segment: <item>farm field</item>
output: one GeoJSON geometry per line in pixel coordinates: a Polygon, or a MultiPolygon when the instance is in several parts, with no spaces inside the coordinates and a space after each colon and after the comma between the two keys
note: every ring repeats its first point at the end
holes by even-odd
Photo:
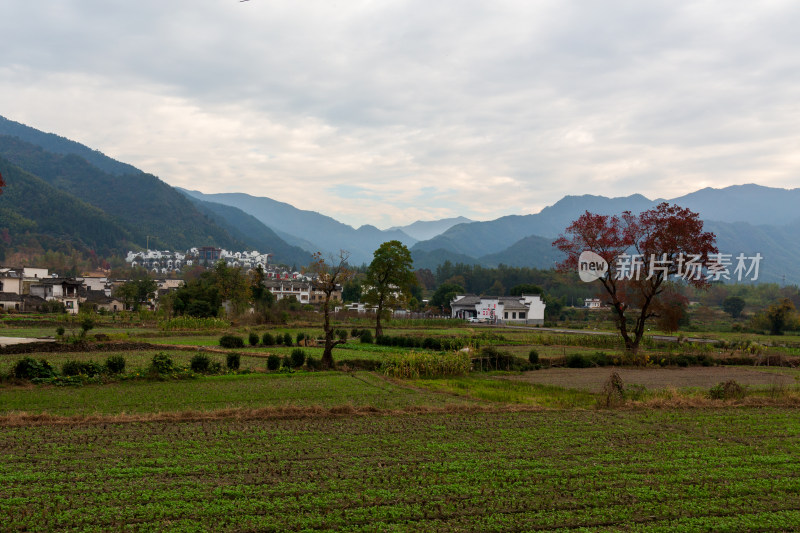
{"type": "MultiPolygon", "coordinates": [[[[741,367],[722,367],[657,368],[615,368],[625,384],[642,386],[649,390],[672,388],[680,389],[689,388],[708,389],[721,382],[734,380],[743,385],[755,387],[787,387],[800,385],[800,372],[791,368],[741,367]]],[[[507,377],[507,379],[533,384],[547,385],[585,390],[592,392],[600,392],[611,371],[609,368],[588,368],[582,369],[560,368],[551,368],[533,372],[529,372],[507,377]]]]}
{"type": "Polygon", "coordinates": [[[193,411],[208,411],[226,409],[248,409],[287,406],[324,407],[349,406],[382,409],[397,409],[415,406],[432,406],[459,405],[470,402],[462,398],[438,394],[393,383],[369,372],[344,373],[340,372],[300,372],[290,375],[279,373],[265,374],[261,373],[202,377],[195,379],[156,381],[133,380],[109,384],[90,384],[79,387],[30,386],[26,387],[0,387],[0,415],[18,412],[34,414],[80,415],[193,411]]]}
{"type": "Polygon", "coordinates": [[[115,423],[112,419],[90,424],[5,426],[0,429],[0,521],[6,531],[47,530],[301,531],[528,531],[603,530],[622,525],[630,531],[744,530],[783,531],[800,528],[800,416],[780,409],[727,408],[710,410],[479,412],[353,416],[324,415],[293,419],[203,420],[115,423]]]}
{"type": "MultiPolygon", "coordinates": [[[[418,341],[414,346],[367,344],[353,338],[334,350],[337,371],[319,371],[317,366],[286,367],[295,346],[219,347],[220,335],[272,332],[319,337],[318,327],[287,326],[201,331],[162,331],[155,327],[134,328],[100,327],[91,331],[112,337],[88,351],[68,340],[63,351],[0,355],[0,530],[135,531],[583,531],[800,530],[800,375],[794,359],[780,360],[790,366],[720,366],[726,357],[755,356],[746,345],[719,347],[704,344],[650,343],[643,348],[654,362],[670,356],[705,357],[711,366],[613,367],[621,351],[615,337],[546,331],[433,324],[387,328],[387,335],[418,341]],[[432,360],[446,355],[419,345],[426,338],[461,339],[474,358],[488,348],[539,370],[468,371],[458,374],[395,378],[380,365],[414,351],[432,360]],[[14,364],[24,356],[47,360],[59,373],[69,362],[104,364],[111,355],[125,357],[125,372],[63,381],[31,382],[12,376],[14,364]],[[624,403],[602,409],[605,385],[614,370],[624,382],[624,403]],[[711,399],[708,390],[730,379],[746,388],[747,398],[711,399]],[[202,354],[220,370],[189,372],[191,359],[202,354]],[[168,373],[153,373],[154,356],[168,356],[175,365],[168,373]],[[570,356],[590,360],[591,368],[565,368],[570,356]],[[268,355],[283,357],[282,369],[267,371],[268,355]],[[240,370],[227,370],[226,355],[239,354],[240,370]],[[543,364],[527,363],[533,349],[543,364]]],[[[795,347],[762,347],[760,352],[791,359],[795,347]]],[[[13,331],[48,334],[55,328],[26,325],[13,331]]],[[[304,354],[319,360],[323,348],[303,345],[304,354]]]]}

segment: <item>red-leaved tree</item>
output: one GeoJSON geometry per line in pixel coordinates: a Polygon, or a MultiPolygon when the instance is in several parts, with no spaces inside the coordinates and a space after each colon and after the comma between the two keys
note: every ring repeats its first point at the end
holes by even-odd
{"type": "Polygon", "coordinates": [[[583,251],[591,251],[602,257],[608,264],[608,272],[599,279],[606,296],[606,302],[613,310],[617,326],[625,344],[626,351],[635,361],[639,345],[644,333],[647,319],[658,316],[659,298],[672,277],[677,277],[694,286],[705,289],[708,285],[704,270],[712,264],[709,255],[717,253],[714,233],[703,231],[703,223],[698,214],[688,209],[665,203],[636,215],[626,211],[620,216],[597,215],[587,212],[572,223],[553,244],[568,257],[557,267],[563,271],[577,271],[579,264],[579,257],[583,251]]]}

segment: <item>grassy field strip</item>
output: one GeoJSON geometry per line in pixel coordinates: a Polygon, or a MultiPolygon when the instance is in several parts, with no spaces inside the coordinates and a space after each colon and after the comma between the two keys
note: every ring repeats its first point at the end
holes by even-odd
{"type": "Polygon", "coordinates": [[[476,531],[595,529],[624,526],[634,531],[737,530],[788,530],[800,528],[800,419],[793,410],[741,409],[589,412],[575,411],[445,413],[276,420],[226,420],[0,428],[0,522],[6,530],[45,529],[101,531],[126,527],[144,530],[169,528],[180,531],[225,530],[476,531]]]}
{"type": "Polygon", "coordinates": [[[388,382],[368,372],[347,373],[331,372],[289,374],[256,374],[209,376],[190,380],[166,381],[126,381],[110,385],[88,385],[80,387],[0,387],[0,413],[26,412],[65,415],[81,415],[203,410],[214,410],[230,408],[254,408],[285,405],[330,407],[343,405],[368,406],[384,409],[401,408],[412,406],[440,406],[453,403],[469,403],[469,400],[435,393],[415,390],[388,382]]]}

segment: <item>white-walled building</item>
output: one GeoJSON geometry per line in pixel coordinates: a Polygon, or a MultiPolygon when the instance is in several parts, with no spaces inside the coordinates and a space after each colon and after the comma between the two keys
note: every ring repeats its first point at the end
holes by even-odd
{"type": "Polygon", "coordinates": [[[472,318],[483,319],[488,322],[529,324],[543,324],[546,305],[539,295],[499,297],[479,297],[475,295],[457,295],[451,302],[451,317],[456,318],[468,319],[472,318]]]}
{"type": "Polygon", "coordinates": [[[79,292],[82,282],[72,278],[47,278],[30,284],[30,294],[48,300],[55,300],[63,303],[68,313],[76,315],[79,311],[79,305],[80,299],[79,292]]]}

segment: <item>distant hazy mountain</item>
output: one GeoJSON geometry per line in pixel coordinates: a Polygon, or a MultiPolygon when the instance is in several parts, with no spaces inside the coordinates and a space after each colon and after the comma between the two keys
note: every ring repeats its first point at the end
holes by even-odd
{"type": "Polygon", "coordinates": [[[669,201],[698,212],[703,220],[712,220],[724,222],[745,222],[755,225],[784,225],[800,216],[800,188],[790,189],[774,188],[751,184],[745,184],[718,189],[706,188],[669,201]]]}
{"type": "Polygon", "coordinates": [[[417,221],[411,224],[404,226],[400,226],[389,228],[389,230],[399,230],[419,241],[430,239],[446,231],[457,224],[468,223],[473,221],[463,216],[458,217],[431,221],[417,221]]]}
{"type": "MultiPolygon", "coordinates": [[[[253,248],[273,253],[280,262],[304,265],[310,252],[349,250],[352,264],[370,263],[374,249],[387,240],[398,240],[411,247],[416,268],[432,268],[446,261],[495,266],[499,264],[548,268],[561,259],[550,243],[574,220],[586,211],[614,215],[626,210],[638,213],[659,203],[638,194],[614,198],[588,195],[568,196],[534,215],[512,215],[485,222],[472,222],[465,218],[425,221],[383,231],[369,224],[356,229],[327,216],[280,202],[238,193],[206,195],[195,191],[176,190],[159,179],[80,144],[0,117],[0,170],[8,183],[0,199],[0,251],[21,247],[68,251],[73,247],[83,251],[94,250],[105,256],[144,243],[148,236],[152,245],[162,248],[179,249],[202,245],[215,245],[233,249],[253,248]]],[[[800,189],[779,189],[750,184],[717,189],[707,188],[669,201],[699,212],[723,253],[763,256],[760,281],[800,283],[800,189]]]]}
{"type": "Polygon", "coordinates": [[[568,196],[537,214],[505,216],[492,221],[461,224],[454,226],[442,234],[427,241],[418,242],[413,249],[420,251],[431,251],[440,249],[475,257],[501,252],[521,239],[533,235],[549,238],[558,236],[569,223],[587,210],[605,214],[618,214],[625,210],[640,211],[652,206],[653,202],[641,195],[637,194],[628,197],[618,198],[607,198],[600,196],[568,196]]]}
{"type": "MultiPolygon", "coordinates": [[[[800,283],[800,220],[796,206],[800,204],[797,189],[789,190],[751,185],[714,189],[707,189],[669,201],[699,212],[704,219],[706,228],[716,234],[718,247],[722,253],[753,255],[758,252],[763,256],[759,281],[800,283]],[[714,215],[728,220],[712,220],[714,215]],[[772,221],[769,225],[763,224],[764,220],[772,221]]],[[[587,195],[566,197],[535,215],[503,217],[493,221],[457,225],[435,238],[417,243],[412,249],[412,256],[424,258],[426,264],[431,263],[431,257],[444,258],[460,257],[460,262],[494,266],[501,263],[511,266],[525,266],[548,269],[561,259],[560,255],[551,245],[552,240],[564,231],[569,224],[586,211],[604,214],[617,214],[625,210],[639,212],[653,206],[662,200],[651,201],[640,195],[621,198],[609,198],[587,195]],[[510,239],[526,232],[531,233],[510,244],[510,239]],[[500,251],[486,252],[502,245],[506,246],[500,251]]]]}
{"type": "Polygon", "coordinates": [[[735,256],[740,253],[750,256],[760,253],[762,257],[758,282],[763,282],[800,284],[800,231],[800,219],[786,225],[753,225],[746,222],[733,222],[705,221],[705,230],[715,232],[717,245],[721,253],[732,254],[735,262],[735,256]]]}
{"type": "Polygon", "coordinates": [[[257,250],[274,254],[274,262],[300,267],[309,264],[311,260],[311,253],[299,247],[290,245],[282,239],[272,230],[254,217],[234,207],[201,200],[188,196],[190,200],[203,213],[209,216],[219,225],[225,229],[235,238],[246,243],[257,250]]]}
{"type": "Polygon", "coordinates": [[[482,264],[479,259],[465,255],[441,249],[437,250],[429,251],[411,250],[411,254],[414,269],[428,269],[435,271],[436,267],[442,264],[447,260],[454,264],[460,263],[467,264],[482,264]]]}
{"type": "Polygon", "coordinates": [[[138,174],[143,172],[130,165],[115,160],[99,152],[79,143],[51,133],[46,133],[0,116],[0,134],[19,138],[21,140],[40,147],[49,152],[56,154],[74,154],[81,157],[99,169],[107,173],[115,175],[138,174]]]}
{"type": "Polygon", "coordinates": [[[495,267],[501,264],[516,267],[530,267],[542,269],[554,268],[557,263],[563,261],[564,257],[562,253],[552,246],[552,239],[531,235],[520,240],[501,252],[485,255],[479,258],[481,265],[495,267]]]}
{"type": "Polygon", "coordinates": [[[340,250],[350,251],[350,261],[354,264],[370,263],[374,252],[384,241],[398,240],[410,247],[417,241],[400,230],[390,230],[382,231],[372,225],[364,225],[357,229],[329,217],[313,211],[299,209],[289,204],[264,197],[257,197],[242,193],[227,193],[207,194],[181,189],[187,195],[203,200],[236,207],[253,216],[270,228],[292,245],[303,247],[310,252],[336,253],[340,250]]]}

